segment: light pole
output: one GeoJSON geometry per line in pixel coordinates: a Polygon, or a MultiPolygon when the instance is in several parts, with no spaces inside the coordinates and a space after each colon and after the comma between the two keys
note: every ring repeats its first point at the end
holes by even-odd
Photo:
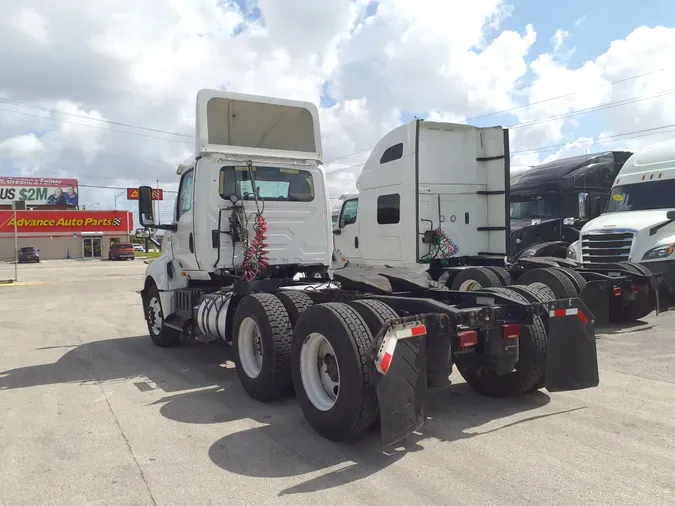
{"type": "Polygon", "coordinates": [[[121,196],[126,193],[126,190],[122,191],[118,194],[115,195],[114,200],[114,209],[116,212],[117,208],[117,199],[121,196]]]}

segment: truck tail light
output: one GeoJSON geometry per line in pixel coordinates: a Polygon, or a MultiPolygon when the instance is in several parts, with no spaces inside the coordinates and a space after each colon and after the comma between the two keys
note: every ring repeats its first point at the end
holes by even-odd
{"type": "Polygon", "coordinates": [[[458,332],[459,344],[460,348],[466,348],[476,346],[478,343],[478,333],[474,330],[466,330],[458,332]]]}
{"type": "Polygon", "coordinates": [[[516,339],[520,338],[520,325],[516,324],[507,324],[502,325],[503,339],[516,339]]]}
{"type": "Polygon", "coordinates": [[[632,285],[631,288],[632,293],[634,294],[638,294],[640,291],[640,287],[636,285],[632,285]]]}
{"type": "Polygon", "coordinates": [[[616,296],[621,296],[623,292],[622,288],[620,287],[614,287],[613,290],[613,295],[616,296]]]}

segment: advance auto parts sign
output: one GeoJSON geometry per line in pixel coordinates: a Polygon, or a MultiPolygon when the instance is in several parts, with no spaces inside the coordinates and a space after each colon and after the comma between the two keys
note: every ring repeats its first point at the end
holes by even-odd
{"type": "MultiPolygon", "coordinates": [[[[16,211],[16,218],[17,231],[21,233],[38,232],[47,233],[72,232],[115,232],[126,235],[132,230],[133,226],[132,212],[127,211],[16,211]]],[[[14,211],[0,211],[0,233],[14,233],[14,211]]]]}
{"type": "Polygon", "coordinates": [[[0,177],[0,204],[11,204],[12,201],[25,201],[27,205],[66,205],[77,206],[79,198],[78,193],[78,181],[74,179],[7,177],[0,177]]]}

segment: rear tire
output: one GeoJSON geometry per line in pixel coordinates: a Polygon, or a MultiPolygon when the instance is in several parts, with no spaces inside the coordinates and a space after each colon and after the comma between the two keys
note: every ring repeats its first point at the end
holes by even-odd
{"type": "MultiPolygon", "coordinates": [[[[455,362],[458,370],[469,386],[481,395],[493,397],[508,397],[532,391],[543,387],[545,382],[546,354],[546,332],[543,321],[538,315],[534,315],[532,326],[521,326],[520,347],[520,355],[514,371],[506,374],[498,374],[488,366],[481,356],[476,355],[472,357],[466,356],[455,362]]],[[[492,288],[493,293],[507,294],[513,299],[523,303],[529,303],[528,299],[519,293],[508,288],[492,288]]]]}
{"type": "Polygon", "coordinates": [[[450,288],[455,291],[471,291],[478,290],[489,287],[496,287],[503,286],[498,276],[492,271],[487,268],[481,267],[469,267],[461,270],[454,278],[450,288]]]}
{"type": "Polygon", "coordinates": [[[292,290],[285,290],[275,293],[276,297],[281,301],[288,313],[292,326],[294,327],[300,315],[313,304],[312,299],[306,294],[300,291],[292,290]]]}
{"type": "Polygon", "coordinates": [[[513,281],[511,275],[508,270],[502,267],[490,266],[485,268],[490,270],[498,277],[504,287],[505,286],[511,285],[513,281]]]}
{"type": "Polygon", "coordinates": [[[369,299],[362,299],[349,302],[347,304],[358,312],[365,322],[374,338],[386,322],[392,319],[398,318],[398,314],[389,306],[381,301],[369,299]]]}
{"type": "Polygon", "coordinates": [[[162,348],[169,347],[173,347],[179,345],[181,340],[181,333],[177,330],[166,326],[164,322],[166,315],[162,307],[158,288],[153,283],[148,289],[147,296],[143,299],[144,313],[150,337],[155,345],[162,348]]]}
{"type": "Polygon", "coordinates": [[[561,267],[551,268],[554,270],[565,274],[574,286],[579,295],[587,283],[586,279],[580,274],[573,269],[561,267]]]}
{"type": "Polygon", "coordinates": [[[358,437],[373,425],[379,411],[376,392],[374,372],[367,358],[373,346],[373,337],[365,321],[355,309],[343,303],[326,303],[310,306],[299,318],[294,332],[291,357],[293,382],[297,400],[306,419],[316,432],[328,439],[335,441],[347,441],[358,437]],[[322,351],[316,347],[317,340],[326,341],[330,346],[324,347],[332,352],[321,356],[322,351]],[[336,378],[337,390],[329,387],[336,378]],[[320,360],[313,358],[316,351],[320,354],[320,360]]]}
{"type": "Polygon", "coordinates": [[[527,285],[539,291],[547,289],[554,298],[554,300],[578,297],[578,292],[573,283],[564,272],[560,272],[558,268],[537,268],[524,272],[517,280],[517,285],[527,285]]]}
{"type": "Polygon", "coordinates": [[[239,303],[234,314],[232,342],[237,373],[244,389],[251,398],[263,402],[279,399],[289,392],[291,385],[290,360],[292,333],[292,325],[288,314],[282,302],[272,294],[259,293],[245,296],[239,303]]]}

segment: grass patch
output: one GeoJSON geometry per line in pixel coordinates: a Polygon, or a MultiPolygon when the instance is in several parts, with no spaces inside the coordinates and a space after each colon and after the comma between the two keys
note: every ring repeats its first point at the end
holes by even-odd
{"type": "Polygon", "coordinates": [[[156,251],[152,251],[147,253],[143,252],[136,252],[136,257],[147,257],[156,258],[160,256],[161,252],[156,251]]]}

